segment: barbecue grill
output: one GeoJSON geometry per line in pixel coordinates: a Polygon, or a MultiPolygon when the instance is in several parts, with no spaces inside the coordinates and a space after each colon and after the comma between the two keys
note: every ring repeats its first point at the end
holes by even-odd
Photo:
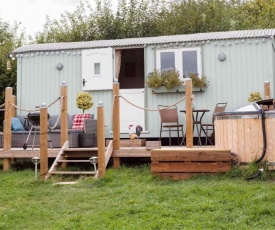
{"type": "MultiPolygon", "coordinates": [[[[32,134],[32,131],[34,131],[34,134],[32,146],[33,149],[35,141],[36,133],[40,128],[40,112],[34,111],[36,112],[32,112],[28,113],[27,117],[28,121],[31,125],[31,129],[30,127],[29,132],[26,140],[23,145],[23,148],[24,150],[27,149],[28,145],[29,144],[27,144],[31,134],[32,134]]],[[[51,147],[52,149],[52,145],[51,140],[52,139],[48,138],[48,143],[49,141],[51,147]]],[[[48,121],[50,117],[50,116],[48,113],[47,115],[48,121]]],[[[49,127],[48,125],[49,131],[51,131],[50,125],[49,127]]]]}

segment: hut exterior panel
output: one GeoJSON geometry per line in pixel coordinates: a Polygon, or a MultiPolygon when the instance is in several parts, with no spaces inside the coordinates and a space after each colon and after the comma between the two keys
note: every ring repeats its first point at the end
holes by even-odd
{"type": "MultiPolygon", "coordinates": [[[[213,110],[217,102],[228,102],[227,110],[230,110],[238,106],[246,104],[250,92],[259,91],[264,96],[264,89],[263,85],[264,81],[270,81],[271,85],[271,97],[274,97],[275,81],[274,83],[275,55],[272,46],[273,39],[267,38],[263,38],[256,31],[254,37],[246,38],[243,32],[234,33],[235,39],[226,37],[228,33],[224,32],[221,37],[217,36],[221,33],[209,33],[209,37],[210,41],[207,41],[207,34],[200,34],[191,39],[191,47],[201,47],[201,53],[202,73],[208,77],[210,84],[208,88],[203,92],[193,92],[195,97],[194,104],[195,108],[204,108],[212,110],[205,114],[204,121],[211,122],[213,110]],[[223,52],[226,56],[226,61],[221,61],[217,58],[223,52]]],[[[17,103],[21,108],[32,109],[36,106],[44,102],[48,105],[56,99],[60,94],[60,85],[63,80],[68,84],[68,109],[70,114],[74,114],[83,112],[76,107],[75,100],[77,93],[82,90],[82,74],[81,51],[85,48],[100,48],[98,47],[92,47],[95,41],[86,43],[64,44],[64,47],[48,48],[58,44],[49,44],[49,46],[38,45],[35,51],[31,46],[19,49],[18,66],[18,76],[17,103]],[[57,70],[56,65],[62,62],[63,68],[61,71],[57,70]],[[76,51],[74,45],[79,45],[76,51]],[[87,43],[87,47],[83,46],[87,43]]],[[[160,40],[153,38],[141,39],[129,39],[130,43],[127,45],[123,43],[124,39],[121,40],[123,48],[130,48],[137,45],[147,44],[144,49],[144,77],[146,82],[148,74],[156,68],[156,51],[160,49],[172,49],[170,47],[164,48],[164,44],[161,44],[160,40]]],[[[96,118],[96,109],[99,101],[104,102],[105,112],[105,121],[110,123],[106,128],[105,133],[108,138],[112,137],[112,90],[100,90],[96,91],[90,91],[93,96],[94,106],[85,113],[94,113],[96,118]]],[[[147,88],[145,83],[145,108],[157,109],[157,105],[171,105],[186,95],[183,93],[173,93],[153,94],[151,88],[147,88]]],[[[145,132],[141,137],[159,137],[160,120],[158,111],[145,111],[145,132]]],[[[181,36],[168,36],[169,41],[165,40],[165,44],[178,40],[178,45],[172,47],[174,49],[186,47],[181,42],[181,36]]],[[[58,114],[59,110],[59,102],[49,109],[49,114],[58,114]]],[[[106,41],[102,47],[109,46],[114,48],[122,48],[114,42],[113,46],[106,41]]],[[[185,100],[177,105],[178,110],[185,109],[185,100]]],[[[185,123],[185,114],[179,112],[180,122],[185,123]]],[[[127,138],[129,134],[122,134],[122,138],[127,138]]],[[[105,41],[97,41],[101,44],[105,41]]],[[[26,114],[23,111],[17,113],[26,114]]]]}

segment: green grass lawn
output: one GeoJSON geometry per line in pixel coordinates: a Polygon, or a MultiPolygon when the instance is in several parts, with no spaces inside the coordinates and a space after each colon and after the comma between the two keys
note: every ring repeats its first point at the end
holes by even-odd
{"type": "Polygon", "coordinates": [[[33,167],[9,172],[0,172],[0,229],[80,229],[275,229],[275,185],[273,179],[245,181],[243,173],[238,169],[228,175],[218,176],[204,176],[184,181],[165,181],[151,176],[149,165],[128,167],[124,166],[118,170],[111,168],[107,170],[106,177],[102,179],[94,179],[90,177],[77,177],[78,184],[68,185],[54,185],[55,182],[60,181],[60,177],[54,177],[47,181],[35,181],[33,167]]]}

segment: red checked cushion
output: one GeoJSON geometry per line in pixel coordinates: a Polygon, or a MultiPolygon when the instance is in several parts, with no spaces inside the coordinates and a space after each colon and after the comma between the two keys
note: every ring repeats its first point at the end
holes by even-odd
{"type": "Polygon", "coordinates": [[[88,114],[74,114],[72,120],[73,120],[72,129],[77,130],[84,130],[84,119],[90,119],[90,116],[92,115],[88,114]]]}

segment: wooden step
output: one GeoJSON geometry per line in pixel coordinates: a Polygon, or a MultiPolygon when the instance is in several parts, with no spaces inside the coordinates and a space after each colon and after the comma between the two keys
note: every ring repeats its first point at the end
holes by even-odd
{"type": "Polygon", "coordinates": [[[85,152],[98,151],[98,148],[96,147],[92,147],[90,148],[68,148],[64,149],[64,152],[73,152],[77,151],[81,152],[85,152]]]}
{"type": "MultiPolygon", "coordinates": [[[[135,140],[135,144],[129,139],[120,139],[120,147],[144,147],[146,144],[146,139],[137,139],[135,140]]],[[[108,147],[108,145],[111,140],[106,139],[108,140],[106,140],[106,144],[108,147]]]]}
{"type": "Polygon", "coordinates": [[[203,174],[216,173],[223,173],[227,172],[231,170],[231,154],[230,150],[218,149],[214,148],[199,147],[195,148],[168,148],[156,149],[151,151],[151,169],[152,175],[156,175],[162,178],[166,179],[168,178],[176,180],[185,180],[195,175],[203,174]]]}
{"type": "Polygon", "coordinates": [[[129,147],[124,147],[117,150],[113,150],[112,157],[151,157],[151,150],[147,149],[145,148],[147,147],[137,147],[133,148],[129,147]]]}
{"type": "Polygon", "coordinates": [[[75,158],[84,157],[88,157],[97,156],[98,154],[98,150],[93,149],[82,151],[80,151],[75,149],[73,150],[63,150],[65,151],[61,154],[65,157],[75,158]]]}
{"type": "Polygon", "coordinates": [[[62,174],[67,175],[93,175],[97,174],[93,171],[54,171],[56,172],[51,172],[51,174],[55,174],[62,175],[62,174]]]}
{"type": "Polygon", "coordinates": [[[65,162],[70,163],[81,163],[85,162],[90,163],[90,160],[57,160],[57,162],[61,162],[61,163],[65,162]]]}

